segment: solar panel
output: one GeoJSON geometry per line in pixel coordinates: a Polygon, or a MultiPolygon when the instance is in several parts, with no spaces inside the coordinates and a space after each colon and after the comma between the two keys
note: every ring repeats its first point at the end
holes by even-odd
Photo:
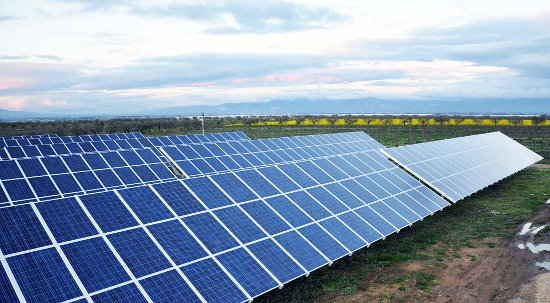
{"type": "MultiPolygon", "coordinates": [[[[39,300],[61,301],[91,298],[99,301],[125,298],[134,301],[152,300],[162,302],[175,300],[240,302],[248,300],[354,252],[444,207],[448,204],[407,174],[397,173],[398,168],[375,151],[339,156],[331,162],[307,160],[297,163],[280,164],[207,176],[89,194],[0,209],[0,232],[11,235],[0,240],[2,267],[9,282],[0,284],[2,292],[28,301],[39,300]],[[390,191],[371,193],[369,180],[374,183],[383,181],[392,186],[390,191]],[[369,168],[365,174],[334,163],[349,163],[359,161],[369,168]],[[53,283],[48,277],[62,279],[63,283],[53,283]]],[[[80,169],[81,161],[74,161],[72,169],[80,169]]],[[[104,160],[111,166],[124,157],[117,160],[104,160]]],[[[101,171],[102,162],[93,162],[101,171]]]]}
{"type": "Polygon", "coordinates": [[[0,196],[0,207],[32,202],[50,200],[57,198],[118,188],[123,188],[150,183],[156,183],[168,180],[175,180],[176,176],[172,174],[166,165],[149,149],[119,151],[46,157],[44,157],[0,161],[0,184],[3,188],[4,195],[0,196]]]}
{"type": "Polygon", "coordinates": [[[393,160],[402,166],[450,200],[455,202],[507,177],[542,159],[543,158],[500,132],[482,134],[391,148],[381,151],[393,160]]]}

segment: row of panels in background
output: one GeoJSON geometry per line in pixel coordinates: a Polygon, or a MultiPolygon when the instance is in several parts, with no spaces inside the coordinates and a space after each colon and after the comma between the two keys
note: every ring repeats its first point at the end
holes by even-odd
{"type": "Polygon", "coordinates": [[[331,162],[349,163],[349,158],[324,162],[307,161],[273,166],[80,196],[0,209],[0,232],[10,236],[0,239],[0,248],[3,254],[3,292],[6,298],[56,302],[66,300],[91,299],[95,301],[128,299],[133,302],[149,299],[156,302],[186,301],[239,302],[248,300],[373,243],[445,207],[448,203],[376,152],[366,152],[363,158],[355,156],[355,165],[336,166],[331,162]]]}
{"type": "Polygon", "coordinates": [[[146,138],[140,133],[122,134],[109,134],[80,136],[36,138],[32,139],[10,140],[0,141],[0,159],[14,159],[32,157],[72,154],[101,151],[149,147],[186,144],[201,144],[211,142],[218,142],[250,140],[243,132],[229,132],[227,133],[207,134],[170,136],[146,138]]]}
{"type": "Polygon", "coordinates": [[[384,147],[364,133],[341,133],[328,136],[329,141],[322,137],[326,135],[317,135],[298,137],[266,139],[237,142],[219,143],[214,145],[192,146],[168,146],[161,149],[168,159],[173,163],[188,177],[192,177],[252,167],[258,167],[325,157],[348,154],[373,150],[378,150],[384,147]],[[324,140],[319,140],[317,136],[324,140]]]}
{"type": "MultiPolygon", "coordinates": [[[[374,144],[379,144],[363,132],[303,136],[301,137],[289,137],[269,139],[251,140],[242,132],[236,132],[234,133],[208,134],[204,135],[187,135],[142,138],[121,139],[115,140],[91,141],[14,146],[6,146],[3,148],[7,158],[12,159],[46,156],[62,155],[111,150],[110,151],[135,148],[155,148],[176,146],[199,145],[204,145],[208,147],[212,143],[224,142],[233,143],[237,142],[246,143],[248,140],[256,144],[260,142],[256,148],[266,151],[271,150],[285,149],[296,147],[318,146],[327,144],[352,142],[369,140],[374,144]],[[203,141],[197,140],[192,141],[188,138],[203,138],[200,136],[204,136],[203,141]],[[208,135],[215,137],[210,141],[208,141],[208,135]]],[[[239,150],[243,149],[247,151],[246,147],[234,146],[239,150]]]]}
{"type": "MultiPolygon", "coordinates": [[[[0,161],[0,185],[4,190],[0,195],[0,206],[8,206],[16,204],[47,200],[74,195],[79,193],[102,191],[114,188],[133,186],[150,182],[158,182],[177,178],[169,169],[170,165],[163,157],[156,157],[149,148],[141,149],[88,153],[63,156],[41,157],[0,161]]],[[[324,156],[329,154],[320,154],[323,148],[338,154],[359,150],[359,144],[369,151],[380,146],[366,134],[348,133],[325,136],[328,140],[320,136],[310,136],[284,144],[282,140],[267,140],[212,143],[185,145],[174,147],[175,151],[182,149],[188,157],[178,163],[189,161],[189,166],[184,166],[189,176],[198,176],[190,172],[190,167],[199,167],[201,173],[220,172],[275,164],[324,156]],[[294,151],[295,157],[290,157],[280,148],[286,148],[289,154],[293,155],[289,146],[300,146],[304,146],[304,150],[296,149],[304,155],[300,156],[294,151]],[[338,144],[346,147],[345,143],[330,144],[329,142],[349,142],[355,144],[353,149],[337,149],[338,144]],[[277,156],[274,152],[263,153],[259,150],[269,150],[270,148],[286,155],[284,159],[277,156]],[[317,148],[318,153],[314,152],[313,147],[317,148]],[[250,150],[258,152],[252,154],[250,150]],[[219,159],[228,164],[223,164],[219,159]]],[[[185,156],[169,153],[178,160],[185,156]]]]}
{"type": "Polygon", "coordinates": [[[542,157],[500,132],[488,133],[391,148],[383,150],[386,155],[453,202],[460,200],[504,178],[517,172],[530,165],[543,159],[542,157]]]}

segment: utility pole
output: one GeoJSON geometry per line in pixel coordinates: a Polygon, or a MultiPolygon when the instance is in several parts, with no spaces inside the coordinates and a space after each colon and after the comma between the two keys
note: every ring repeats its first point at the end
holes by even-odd
{"type": "Polygon", "coordinates": [[[204,134],[204,118],[205,120],[204,112],[202,112],[202,120],[201,118],[202,124],[202,134],[204,134]]]}

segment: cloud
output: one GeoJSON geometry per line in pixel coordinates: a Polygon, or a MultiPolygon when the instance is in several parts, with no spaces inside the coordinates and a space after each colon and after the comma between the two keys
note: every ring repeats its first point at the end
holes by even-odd
{"type": "Polygon", "coordinates": [[[1,57],[0,55],[0,60],[20,60],[27,59],[30,57],[26,56],[14,56],[6,55],[2,55],[1,57]]]}
{"type": "Polygon", "coordinates": [[[144,6],[131,8],[130,13],[151,17],[166,17],[197,21],[205,23],[208,27],[206,33],[214,34],[265,33],[288,32],[319,28],[325,28],[330,23],[346,21],[348,17],[332,9],[325,7],[312,7],[284,1],[269,0],[267,1],[210,1],[190,4],[182,3],[174,3],[163,6],[144,6]],[[223,25],[212,25],[212,23],[230,23],[223,25]]]}
{"type": "Polygon", "coordinates": [[[59,61],[63,60],[62,58],[52,55],[36,55],[37,58],[50,60],[59,61]]]}
{"type": "Polygon", "coordinates": [[[272,0],[258,1],[251,0],[239,1],[203,1],[187,3],[177,1],[164,4],[143,4],[139,2],[126,0],[57,0],[59,1],[72,4],[76,3],[81,5],[79,12],[83,13],[100,11],[105,12],[122,12],[133,15],[154,18],[172,18],[202,22],[207,28],[204,32],[210,34],[231,34],[254,33],[258,34],[291,32],[312,29],[326,28],[331,23],[338,23],[346,21],[349,17],[328,7],[308,6],[287,1],[272,0]]]}
{"type": "Polygon", "coordinates": [[[357,41],[349,45],[357,52],[374,59],[385,60],[411,60],[428,61],[436,59],[462,61],[466,61],[481,65],[490,65],[506,67],[520,72],[523,76],[537,78],[548,78],[550,74],[550,63],[546,58],[550,58],[550,35],[547,30],[550,26],[550,19],[546,16],[535,18],[506,18],[474,23],[456,27],[444,28],[426,28],[413,33],[408,37],[400,39],[385,39],[357,41]]]}
{"type": "Polygon", "coordinates": [[[61,89],[66,89],[76,84],[83,74],[81,70],[82,66],[67,64],[52,63],[32,62],[0,62],[0,96],[26,94],[30,92],[46,92],[61,89]]]}
{"type": "Polygon", "coordinates": [[[9,21],[19,19],[18,17],[5,15],[0,15],[0,22],[7,21],[9,21]]]}

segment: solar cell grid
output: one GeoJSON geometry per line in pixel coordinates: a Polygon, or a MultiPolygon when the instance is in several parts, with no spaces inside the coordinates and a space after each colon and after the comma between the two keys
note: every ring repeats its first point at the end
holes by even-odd
{"type": "MultiPolygon", "coordinates": [[[[70,211],[78,214],[78,222],[55,221],[51,216],[42,215],[45,224],[59,227],[50,228],[57,241],[72,241],[59,244],[85,248],[87,243],[105,243],[108,249],[95,249],[96,253],[105,253],[98,260],[112,254],[124,270],[119,272],[127,276],[125,282],[118,282],[111,266],[106,266],[104,275],[111,275],[109,279],[97,280],[97,269],[83,270],[94,258],[87,254],[72,262],[50,255],[41,256],[46,260],[59,261],[60,269],[72,264],[74,272],[64,277],[78,287],[66,295],[71,299],[86,297],[85,291],[99,289],[92,297],[100,300],[149,298],[159,301],[182,298],[192,300],[198,298],[235,302],[246,300],[305,274],[314,269],[333,261],[390,233],[390,229],[378,233],[368,222],[381,228],[389,226],[396,230],[397,221],[387,222],[383,214],[390,215],[393,208],[379,201],[375,209],[368,206],[340,184],[363,177],[344,174],[330,166],[311,161],[301,167],[292,164],[296,171],[285,170],[279,163],[269,167],[159,184],[131,189],[124,189],[65,200],[70,211]],[[59,232],[63,226],[76,226],[78,232],[65,234],[59,232]],[[329,178],[314,180],[312,174],[325,173],[329,178]],[[296,178],[309,178],[310,184],[297,182],[296,178]],[[355,197],[355,202],[341,203],[349,197],[355,197]],[[178,212],[177,202],[181,209],[193,209],[188,212],[178,212]],[[89,224],[95,227],[88,232],[89,224]],[[261,197],[271,197],[264,201],[261,197]]],[[[377,162],[381,178],[388,179],[405,177],[383,172],[393,166],[386,160],[371,155],[364,159],[377,162]]],[[[36,212],[54,213],[56,208],[49,210],[47,206],[52,201],[36,204],[36,212]]],[[[7,261],[20,255],[32,255],[34,251],[24,248],[19,253],[7,255],[7,261]]],[[[414,182],[403,180],[392,185],[400,189],[414,182]]],[[[391,204],[408,209],[396,195],[391,204]]],[[[420,190],[416,199],[427,199],[420,190]]],[[[37,295],[24,290],[25,297],[37,295]]],[[[310,138],[326,142],[332,140],[310,138]]],[[[407,191],[417,190],[411,186],[407,191]]],[[[407,195],[421,207],[419,202],[407,195]]]]}
{"type": "Polygon", "coordinates": [[[55,157],[45,157],[0,161],[1,172],[0,177],[0,183],[8,194],[10,205],[39,200],[39,201],[48,200],[58,196],[69,196],[82,191],[90,192],[97,191],[103,191],[115,188],[128,187],[148,183],[156,183],[166,180],[175,180],[176,178],[162,162],[149,150],[140,150],[122,154],[131,162],[138,165],[131,165],[121,156],[119,151],[55,157]],[[144,157],[149,163],[144,165],[144,157]]]}
{"type": "Polygon", "coordinates": [[[542,159],[541,157],[500,132],[493,132],[484,134],[423,143],[388,149],[382,152],[453,202],[460,200],[542,159]]]}

